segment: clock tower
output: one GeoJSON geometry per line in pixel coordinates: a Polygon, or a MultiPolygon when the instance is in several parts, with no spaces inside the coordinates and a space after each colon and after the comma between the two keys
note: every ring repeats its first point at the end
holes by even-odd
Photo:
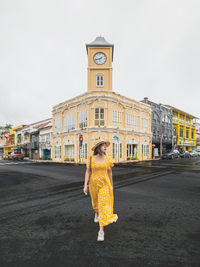
{"type": "Polygon", "coordinates": [[[104,39],[106,38],[99,36],[101,37],[97,37],[92,43],[86,44],[86,46],[88,57],[88,91],[95,90],[107,90],[112,91],[112,65],[113,59],[114,45],[109,43],[104,39]]]}

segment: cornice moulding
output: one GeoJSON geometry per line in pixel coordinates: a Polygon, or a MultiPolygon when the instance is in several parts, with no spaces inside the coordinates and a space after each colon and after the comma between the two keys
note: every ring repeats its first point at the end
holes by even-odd
{"type": "MultiPolygon", "coordinates": [[[[151,108],[143,107],[138,104],[129,102],[122,99],[116,98],[118,97],[108,95],[96,94],[97,95],[92,95],[88,96],[83,99],[80,99],[75,102],[70,103],[60,107],[56,108],[52,111],[53,115],[56,115],[61,113],[59,112],[63,112],[68,109],[72,109],[72,108],[77,106],[81,104],[82,105],[83,105],[82,101],[84,100],[86,106],[88,103],[88,101],[92,101],[93,99],[97,99],[101,98],[104,101],[108,101],[113,102],[117,104],[121,104],[123,103],[127,108],[127,106],[131,108],[132,109],[137,109],[142,112],[152,113],[151,112],[151,108]]],[[[111,93],[110,91],[107,92],[111,93]]]]}

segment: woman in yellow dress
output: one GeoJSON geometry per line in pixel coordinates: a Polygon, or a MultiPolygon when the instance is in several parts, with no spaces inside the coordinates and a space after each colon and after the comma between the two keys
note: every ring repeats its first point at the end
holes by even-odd
{"type": "Polygon", "coordinates": [[[88,188],[87,184],[89,180],[89,190],[91,198],[92,204],[95,214],[94,222],[99,222],[99,226],[100,228],[98,234],[97,241],[104,241],[104,226],[117,221],[118,217],[116,214],[113,214],[113,187],[112,172],[111,167],[113,167],[112,160],[106,156],[106,149],[110,144],[110,142],[104,141],[98,141],[93,147],[92,149],[94,152],[90,158],[87,163],[87,167],[85,175],[84,192],[87,196],[88,188]],[[92,173],[90,174],[90,169],[92,173]]]}

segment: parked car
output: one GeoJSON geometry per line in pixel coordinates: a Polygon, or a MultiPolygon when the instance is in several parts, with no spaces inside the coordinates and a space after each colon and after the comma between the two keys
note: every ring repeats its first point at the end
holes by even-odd
{"type": "Polygon", "coordinates": [[[199,157],[200,155],[200,151],[197,150],[197,153],[199,157]]]}
{"type": "Polygon", "coordinates": [[[180,157],[185,158],[190,158],[191,156],[189,152],[190,151],[181,151],[180,153],[180,157]]]}
{"type": "Polygon", "coordinates": [[[189,152],[191,157],[198,157],[198,153],[196,151],[192,150],[190,151],[189,152]]]}
{"type": "Polygon", "coordinates": [[[164,159],[170,159],[179,158],[180,156],[180,152],[178,150],[172,149],[173,150],[169,150],[164,153],[162,157],[164,159]]]}
{"type": "Polygon", "coordinates": [[[12,152],[8,157],[9,160],[23,160],[24,158],[24,154],[20,153],[16,153],[12,152]]]}

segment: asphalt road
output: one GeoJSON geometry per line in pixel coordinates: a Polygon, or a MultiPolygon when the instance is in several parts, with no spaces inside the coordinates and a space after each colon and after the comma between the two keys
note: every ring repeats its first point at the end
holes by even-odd
{"type": "Polygon", "coordinates": [[[96,242],[98,225],[93,222],[94,214],[91,207],[90,197],[83,196],[82,189],[84,178],[85,166],[69,166],[61,164],[53,164],[41,163],[0,161],[0,267],[15,267],[96,266],[128,266],[145,267],[149,266],[200,267],[200,158],[182,159],[126,164],[113,168],[114,184],[115,212],[119,217],[117,223],[105,227],[105,241],[101,243],[96,242]]]}

